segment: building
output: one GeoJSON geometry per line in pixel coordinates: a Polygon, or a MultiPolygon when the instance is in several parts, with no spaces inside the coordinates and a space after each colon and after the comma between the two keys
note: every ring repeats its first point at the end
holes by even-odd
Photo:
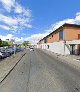
{"type": "Polygon", "coordinates": [[[59,54],[64,54],[62,55],[67,54],[80,54],[80,25],[72,24],[66,24],[68,23],[64,24],[57,29],[55,30],[51,33],[39,41],[37,47],[39,48],[46,49],[59,54]]]}

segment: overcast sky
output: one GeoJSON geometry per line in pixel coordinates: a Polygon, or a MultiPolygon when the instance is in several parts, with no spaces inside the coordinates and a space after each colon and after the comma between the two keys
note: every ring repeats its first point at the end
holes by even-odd
{"type": "Polygon", "coordinates": [[[0,37],[2,40],[11,39],[16,39],[14,40],[18,43],[25,41],[23,40],[27,40],[31,42],[32,43],[36,43],[42,38],[60,26],[65,23],[78,24],[80,24],[80,0],[0,0],[0,37]]]}

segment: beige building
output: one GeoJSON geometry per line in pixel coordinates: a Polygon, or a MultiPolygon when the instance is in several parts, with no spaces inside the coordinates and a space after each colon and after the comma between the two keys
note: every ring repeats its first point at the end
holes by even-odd
{"type": "Polygon", "coordinates": [[[59,48],[63,50],[64,50],[64,51],[60,53],[60,50],[56,52],[55,50],[55,52],[61,54],[80,54],[80,25],[70,24],[65,24],[63,25],[57,29],[55,30],[51,33],[42,39],[38,42],[38,48],[46,49],[51,50],[51,48],[54,53],[54,48],[55,49],[58,48],[59,50],[59,48]],[[63,44],[62,46],[61,48],[61,44],[63,44]],[[60,47],[59,45],[60,43],[60,47]],[[54,46],[51,46],[52,45],[54,46]]]}

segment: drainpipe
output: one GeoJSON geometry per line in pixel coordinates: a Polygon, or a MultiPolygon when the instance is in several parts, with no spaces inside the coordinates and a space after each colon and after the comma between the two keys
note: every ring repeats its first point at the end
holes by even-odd
{"type": "Polygon", "coordinates": [[[65,49],[66,41],[64,39],[64,56],[65,54],[65,49]]]}
{"type": "Polygon", "coordinates": [[[66,43],[65,36],[65,30],[63,34],[64,40],[64,56],[65,54],[65,47],[66,43]]]}

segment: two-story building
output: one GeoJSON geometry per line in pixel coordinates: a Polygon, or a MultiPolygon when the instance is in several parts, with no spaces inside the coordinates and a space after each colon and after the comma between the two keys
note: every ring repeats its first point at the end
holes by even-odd
{"type": "Polygon", "coordinates": [[[62,55],[67,54],[80,54],[80,25],[72,24],[63,24],[63,25],[59,27],[59,28],[55,30],[51,33],[39,41],[38,46],[39,48],[46,49],[59,54],[64,54],[62,55]]]}

